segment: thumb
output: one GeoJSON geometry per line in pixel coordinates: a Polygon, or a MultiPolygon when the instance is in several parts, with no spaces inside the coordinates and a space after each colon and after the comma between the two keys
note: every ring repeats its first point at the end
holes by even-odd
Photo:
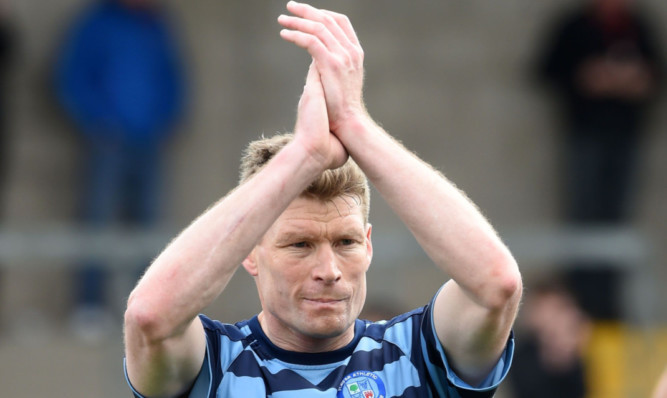
{"type": "Polygon", "coordinates": [[[312,89],[318,89],[322,91],[320,74],[318,68],[317,69],[314,59],[310,64],[306,79],[306,89],[310,85],[312,89]]]}
{"type": "Polygon", "coordinates": [[[324,93],[319,72],[314,61],[310,64],[306,79],[303,93],[300,99],[299,104],[301,106],[304,101],[323,100],[324,98],[324,93]]]}

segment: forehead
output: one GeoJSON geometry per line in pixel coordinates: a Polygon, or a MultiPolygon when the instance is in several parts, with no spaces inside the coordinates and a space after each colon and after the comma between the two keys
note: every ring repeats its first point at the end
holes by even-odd
{"type": "Polygon", "coordinates": [[[364,218],[361,206],[358,202],[352,198],[344,197],[337,197],[328,201],[324,201],[303,197],[297,197],[286,209],[280,216],[268,232],[281,233],[303,228],[359,228],[364,229],[364,218]]]}

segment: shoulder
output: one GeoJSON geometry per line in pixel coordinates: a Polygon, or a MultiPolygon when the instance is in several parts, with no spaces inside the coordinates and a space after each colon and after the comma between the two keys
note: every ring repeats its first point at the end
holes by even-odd
{"type": "Polygon", "coordinates": [[[233,324],[223,323],[219,321],[210,319],[205,315],[198,315],[207,338],[209,351],[217,353],[223,352],[230,356],[229,360],[240,353],[249,343],[249,337],[252,333],[248,325],[248,321],[244,321],[233,324]]]}
{"type": "Polygon", "coordinates": [[[233,324],[229,324],[214,320],[202,314],[199,318],[206,333],[209,337],[214,336],[220,336],[232,342],[236,342],[241,341],[250,335],[251,333],[247,320],[233,324]]]}
{"type": "MultiPolygon", "coordinates": [[[[212,369],[212,379],[219,381],[223,373],[227,372],[232,364],[242,368],[256,368],[256,357],[251,353],[253,347],[257,345],[255,337],[249,326],[249,320],[244,321],[233,324],[223,323],[219,321],[211,319],[204,315],[199,315],[206,336],[207,346],[207,353],[212,369]]],[[[232,373],[239,373],[238,368],[232,373]]]]}
{"type": "Polygon", "coordinates": [[[424,306],[399,315],[387,321],[381,321],[377,322],[365,321],[365,325],[364,338],[373,340],[378,343],[384,342],[395,346],[405,353],[411,352],[415,343],[415,339],[419,339],[422,335],[420,331],[424,324],[424,322],[429,306],[424,306]]]}
{"type": "Polygon", "coordinates": [[[386,320],[373,322],[374,321],[363,320],[366,325],[366,330],[365,335],[376,339],[380,339],[384,337],[389,333],[406,332],[413,326],[414,322],[420,320],[426,311],[428,306],[424,306],[396,316],[390,320],[386,320]]]}

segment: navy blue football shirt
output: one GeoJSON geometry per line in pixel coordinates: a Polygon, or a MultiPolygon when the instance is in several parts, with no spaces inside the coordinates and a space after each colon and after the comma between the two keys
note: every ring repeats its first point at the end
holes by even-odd
{"type": "MultiPolygon", "coordinates": [[[[272,343],[262,331],[257,317],[231,325],[212,320],[200,314],[207,337],[207,349],[203,366],[188,396],[192,398],[255,397],[292,398],[326,397],[335,398],[447,397],[452,398],[491,398],[509,370],[514,350],[513,336],[509,337],[506,348],[495,367],[479,386],[471,386],[460,379],[450,367],[442,346],[435,334],[432,318],[432,301],[429,305],[398,316],[389,321],[373,322],[357,320],[355,324],[355,337],[347,346],[334,351],[323,353],[302,353],[283,350],[272,343]]],[[[133,389],[136,398],[145,398],[133,389]]]]}

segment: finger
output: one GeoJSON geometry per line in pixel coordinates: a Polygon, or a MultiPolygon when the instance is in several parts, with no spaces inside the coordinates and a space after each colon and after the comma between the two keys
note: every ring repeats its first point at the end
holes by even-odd
{"type": "Polygon", "coordinates": [[[316,36],[298,31],[292,30],[284,29],[280,31],[281,37],[285,40],[293,43],[307,50],[310,55],[315,59],[323,59],[328,55],[329,51],[322,41],[316,36]]]}
{"type": "Polygon", "coordinates": [[[280,15],[277,21],[284,27],[288,29],[305,33],[315,36],[332,52],[339,53],[346,51],[343,47],[340,42],[326,25],[320,22],[287,15],[280,15]]]}
{"type": "Polygon", "coordinates": [[[314,60],[312,60],[307,73],[306,82],[307,85],[319,85],[316,87],[322,88],[321,83],[319,71],[314,60]]]}
{"type": "Polygon", "coordinates": [[[336,22],[339,27],[344,33],[349,41],[355,45],[360,47],[360,43],[351,23],[349,19],[346,15],[331,11],[327,10],[321,10],[331,16],[336,22]]]}
{"type": "Polygon", "coordinates": [[[325,10],[319,9],[304,3],[300,3],[293,1],[287,2],[287,9],[296,16],[309,20],[319,22],[325,25],[334,36],[343,46],[354,45],[358,45],[358,41],[354,32],[348,19],[344,15],[335,13],[325,10]],[[347,29],[343,28],[340,24],[341,23],[347,24],[347,29]],[[349,32],[351,29],[353,38],[349,38],[349,32]]]}

